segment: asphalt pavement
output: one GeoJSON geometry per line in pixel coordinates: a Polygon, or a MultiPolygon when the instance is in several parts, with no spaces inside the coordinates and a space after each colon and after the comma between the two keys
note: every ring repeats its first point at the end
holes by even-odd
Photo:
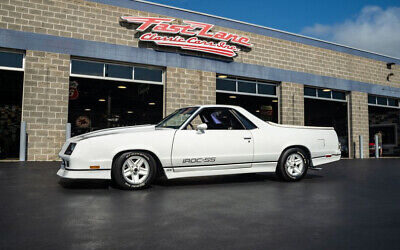
{"type": "Polygon", "coordinates": [[[56,175],[59,162],[0,163],[0,249],[119,249],[250,249],[400,249],[400,159],[366,160],[344,160],[326,165],[320,172],[310,171],[306,178],[296,184],[278,181],[273,174],[252,174],[167,180],[160,180],[149,189],[138,191],[125,191],[117,189],[105,181],[62,181],[56,175]]]}

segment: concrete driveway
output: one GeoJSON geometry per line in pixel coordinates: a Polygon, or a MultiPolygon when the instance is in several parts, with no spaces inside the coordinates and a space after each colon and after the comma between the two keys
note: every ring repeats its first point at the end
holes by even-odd
{"type": "Polygon", "coordinates": [[[107,182],[92,181],[88,182],[77,181],[71,182],[60,181],[56,174],[59,163],[0,163],[0,249],[191,249],[397,249],[400,244],[400,159],[383,159],[379,160],[345,160],[327,165],[319,172],[310,171],[307,178],[298,183],[279,182],[272,174],[252,174],[159,181],[149,189],[135,192],[116,189],[107,182]]]}

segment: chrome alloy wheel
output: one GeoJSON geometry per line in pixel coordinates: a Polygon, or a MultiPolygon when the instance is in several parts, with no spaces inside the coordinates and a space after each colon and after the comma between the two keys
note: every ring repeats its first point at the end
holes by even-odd
{"type": "Polygon", "coordinates": [[[304,171],[305,166],[304,165],[303,157],[299,154],[298,153],[294,153],[290,155],[289,155],[286,160],[285,167],[286,172],[289,176],[294,177],[294,178],[302,175],[304,171]]]}
{"type": "Polygon", "coordinates": [[[126,159],[122,166],[122,174],[124,178],[128,183],[136,185],[139,184],[143,183],[147,178],[149,174],[149,163],[144,157],[135,155],[126,159]]]}

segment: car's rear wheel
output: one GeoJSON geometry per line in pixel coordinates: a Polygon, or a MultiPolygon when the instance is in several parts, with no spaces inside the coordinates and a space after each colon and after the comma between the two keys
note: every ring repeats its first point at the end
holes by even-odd
{"type": "Polygon", "coordinates": [[[153,157],[149,154],[144,152],[127,152],[120,155],[115,161],[113,165],[112,172],[112,177],[115,183],[120,187],[124,189],[134,190],[141,189],[148,187],[153,181],[157,171],[157,167],[156,162],[153,157]]]}
{"type": "Polygon", "coordinates": [[[308,167],[308,160],[305,153],[302,149],[298,148],[292,148],[285,151],[282,155],[278,163],[276,171],[277,176],[286,181],[297,181],[302,179],[306,175],[308,167]]]}

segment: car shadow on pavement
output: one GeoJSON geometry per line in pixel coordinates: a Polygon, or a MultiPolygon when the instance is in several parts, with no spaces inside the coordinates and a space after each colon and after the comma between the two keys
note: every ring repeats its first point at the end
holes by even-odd
{"type": "MultiPolygon", "coordinates": [[[[174,179],[169,180],[164,177],[155,180],[154,185],[167,187],[169,186],[212,185],[226,184],[243,183],[253,183],[269,181],[274,182],[285,182],[277,177],[274,173],[266,173],[256,174],[250,173],[252,174],[225,175],[217,176],[193,177],[174,179]]],[[[63,188],[68,189],[109,189],[110,187],[116,189],[121,189],[111,181],[107,180],[80,180],[60,179],[59,183],[63,188]]],[[[307,174],[304,178],[305,180],[323,178],[323,176],[312,174],[307,174]]]]}
{"type": "Polygon", "coordinates": [[[108,189],[111,185],[111,181],[107,180],[75,180],[65,179],[61,179],[60,178],[59,183],[63,188],[70,189],[108,189]]]}
{"type": "Polygon", "coordinates": [[[197,177],[193,177],[174,179],[169,180],[164,177],[159,179],[155,183],[156,185],[165,186],[176,186],[197,185],[223,184],[232,183],[237,183],[256,182],[260,182],[271,179],[275,179],[277,180],[275,176],[270,175],[270,176],[255,174],[241,174],[237,175],[227,175],[215,176],[197,177]]]}
{"type": "MultiPolygon", "coordinates": [[[[165,186],[176,186],[199,185],[221,184],[234,183],[252,183],[268,181],[277,182],[285,182],[280,179],[273,173],[267,173],[255,174],[251,173],[249,174],[226,175],[216,176],[198,177],[194,177],[178,179],[174,179],[170,180],[163,178],[158,179],[155,183],[156,185],[165,186]]],[[[303,179],[310,179],[321,178],[323,177],[318,175],[312,174],[307,174],[303,179]]]]}

